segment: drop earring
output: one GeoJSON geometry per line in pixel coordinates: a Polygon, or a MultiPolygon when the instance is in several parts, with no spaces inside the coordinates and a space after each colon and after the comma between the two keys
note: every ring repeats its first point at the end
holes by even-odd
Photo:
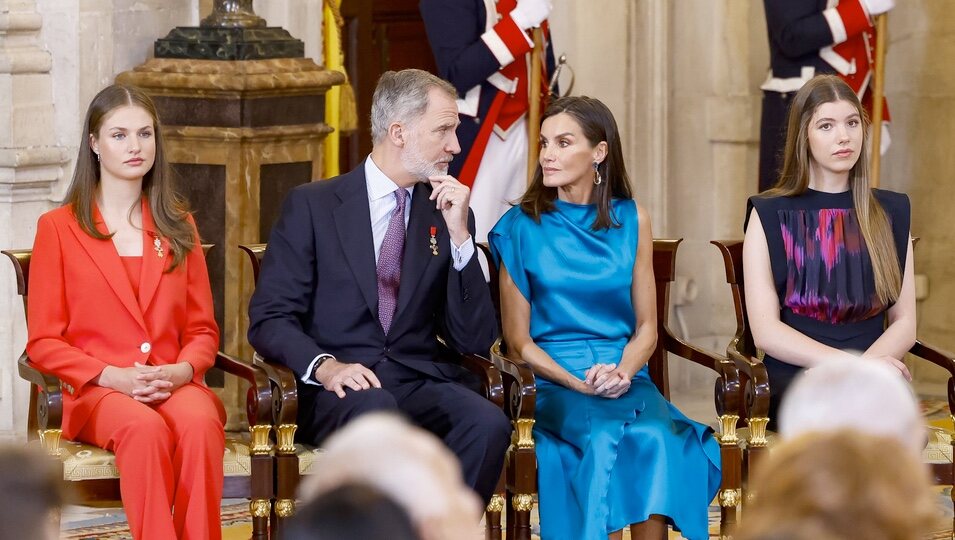
{"type": "Polygon", "coordinates": [[[97,162],[100,162],[101,158],[99,153],[94,151],[94,153],[96,157],[97,162]]]}
{"type": "Polygon", "coordinates": [[[602,183],[603,179],[599,171],[599,162],[595,161],[593,163],[594,174],[594,178],[593,183],[598,186],[602,183]]]}

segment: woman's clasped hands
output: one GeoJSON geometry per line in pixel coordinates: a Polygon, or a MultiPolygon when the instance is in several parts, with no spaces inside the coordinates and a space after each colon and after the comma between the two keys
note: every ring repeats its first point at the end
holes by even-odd
{"type": "Polygon", "coordinates": [[[169,398],[174,390],[186,384],[193,378],[193,367],[187,362],[164,365],[144,365],[136,362],[133,367],[122,368],[114,366],[108,366],[101,373],[96,383],[100,386],[112,389],[127,395],[140,402],[148,404],[158,404],[169,398]]]}
{"type": "Polygon", "coordinates": [[[587,370],[583,384],[582,392],[602,397],[613,399],[618,398],[629,390],[631,383],[632,376],[612,362],[608,364],[596,364],[587,370]]]}

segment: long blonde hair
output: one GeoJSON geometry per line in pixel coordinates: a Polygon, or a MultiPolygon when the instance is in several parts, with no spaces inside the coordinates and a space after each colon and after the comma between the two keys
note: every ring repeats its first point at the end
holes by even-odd
{"type": "Polygon", "coordinates": [[[833,75],[819,75],[807,82],[796,94],[791,104],[789,113],[783,166],[776,185],[762,194],[767,197],[801,195],[808,189],[810,177],[810,166],[812,159],[808,136],[811,119],[820,105],[837,101],[844,101],[853,105],[863,120],[863,139],[859,158],[849,172],[849,183],[852,194],[854,208],[872,264],[877,295],[885,305],[896,301],[901,290],[902,272],[888,216],[870,188],[869,169],[869,119],[857,95],[842,79],[833,75]]]}

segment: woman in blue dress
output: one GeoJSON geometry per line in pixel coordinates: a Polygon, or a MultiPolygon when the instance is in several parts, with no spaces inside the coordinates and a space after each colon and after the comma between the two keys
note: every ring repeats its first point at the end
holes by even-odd
{"type": "Polygon", "coordinates": [[[651,226],[646,210],[633,201],[616,124],[609,109],[598,100],[584,96],[557,99],[545,112],[541,130],[539,167],[519,206],[512,208],[491,231],[489,242],[500,270],[503,332],[510,351],[528,363],[538,377],[535,432],[542,540],[618,539],[628,525],[634,538],[662,538],[668,522],[690,539],[708,538],[707,509],[720,484],[719,451],[712,430],[685,417],[662,396],[649,377],[647,362],[657,341],[651,226]]]}

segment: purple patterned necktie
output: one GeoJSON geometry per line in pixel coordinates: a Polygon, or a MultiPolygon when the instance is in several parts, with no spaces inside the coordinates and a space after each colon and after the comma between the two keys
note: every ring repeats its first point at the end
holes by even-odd
{"type": "Polygon", "coordinates": [[[384,333],[388,334],[397,306],[397,297],[400,280],[405,234],[405,210],[408,191],[400,188],[394,192],[397,205],[391,217],[380,249],[377,267],[379,309],[379,317],[384,333]]]}

